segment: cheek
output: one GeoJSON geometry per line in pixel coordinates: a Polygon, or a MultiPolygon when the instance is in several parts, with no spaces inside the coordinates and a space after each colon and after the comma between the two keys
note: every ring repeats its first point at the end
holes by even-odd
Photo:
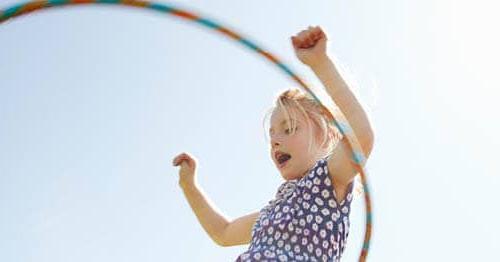
{"type": "Polygon", "coordinates": [[[294,148],[299,150],[301,151],[307,149],[307,148],[309,144],[309,139],[308,137],[298,136],[299,137],[294,137],[290,139],[290,141],[294,146],[294,148]]]}

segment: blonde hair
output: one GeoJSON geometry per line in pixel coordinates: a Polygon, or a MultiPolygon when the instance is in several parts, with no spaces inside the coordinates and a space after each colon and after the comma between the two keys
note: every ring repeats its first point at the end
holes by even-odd
{"type": "Polygon", "coordinates": [[[322,141],[319,144],[319,148],[323,150],[318,155],[323,158],[329,156],[343,137],[343,136],[339,129],[333,123],[334,118],[330,111],[326,107],[319,103],[309,94],[304,92],[299,89],[294,88],[292,89],[288,89],[279,94],[275,100],[275,104],[267,113],[264,119],[265,123],[268,115],[278,109],[284,112],[290,128],[295,132],[296,128],[296,112],[300,113],[305,118],[307,123],[307,127],[312,135],[309,138],[308,152],[311,152],[313,145],[318,146],[316,139],[318,131],[322,141]]]}
{"type": "MultiPolygon", "coordinates": [[[[310,152],[313,145],[317,145],[315,136],[318,131],[322,139],[319,148],[323,150],[317,155],[322,158],[330,156],[338,144],[344,138],[338,127],[333,123],[334,118],[329,109],[316,101],[309,93],[305,93],[296,87],[282,92],[276,98],[274,106],[269,109],[264,118],[264,128],[268,115],[278,109],[283,111],[288,121],[288,127],[295,132],[296,128],[296,112],[301,113],[306,120],[310,133],[308,151],[310,152]]],[[[356,196],[360,196],[364,191],[360,177],[356,177],[353,181],[353,192],[356,196]]],[[[266,130],[266,140],[268,134],[266,130]]]]}

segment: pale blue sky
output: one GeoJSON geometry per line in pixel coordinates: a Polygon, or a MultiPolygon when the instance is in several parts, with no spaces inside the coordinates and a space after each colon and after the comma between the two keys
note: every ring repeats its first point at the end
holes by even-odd
{"type": "MultiPolygon", "coordinates": [[[[12,262],[23,261],[233,261],[247,246],[224,248],[213,243],[196,219],[178,185],[178,168],[171,165],[173,157],[182,152],[190,152],[199,160],[198,181],[213,203],[230,219],[259,210],[272,198],[282,179],[270,158],[262,124],[264,115],[279,92],[297,85],[269,63],[238,44],[194,24],[146,10],[100,5],[61,8],[41,11],[0,24],[0,230],[0,261],[12,262]]],[[[498,159],[500,125],[497,115],[500,82],[497,77],[500,40],[496,32],[498,4],[485,0],[473,2],[445,0],[327,1],[190,1],[171,2],[208,16],[248,36],[290,65],[320,94],[322,87],[312,72],[294,57],[289,37],[311,25],[322,25],[329,38],[329,54],[339,60],[348,70],[375,129],[375,147],[367,165],[373,198],[374,222],[370,261],[486,261],[496,257],[500,215],[496,202],[500,184],[498,159]]],[[[351,231],[343,261],[356,261],[360,250],[364,229],[364,202],[361,196],[354,201],[351,216],[351,231]]],[[[19,1],[1,0],[0,9],[19,1]]]]}

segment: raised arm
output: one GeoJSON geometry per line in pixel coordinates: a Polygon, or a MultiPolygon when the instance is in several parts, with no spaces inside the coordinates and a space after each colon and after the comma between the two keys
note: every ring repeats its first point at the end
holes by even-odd
{"type": "Polygon", "coordinates": [[[370,153],[373,146],[374,135],[367,115],[353,93],[342,78],[334,64],[329,57],[326,56],[325,58],[317,63],[312,65],[311,68],[324,85],[327,92],[334,102],[344,114],[359,142],[367,158],[370,153]]]}
{"type": "Polygon", "coordinates": [[[304,30],[291,38],[293,46],[297,56],[304,64],[308,65],[320,80],[324,86],[326,91],[330,97],[339,108],[345,116],[358,140],[367,158],[371,151],[373,146],[374,136],[368,117],[361,105],[340,74],[333,62],[328,56],[326,52],[326,47],[327,37],[320,27],[310,27],[306,30],[304,30]]]}
{"type": "MultiPolygon", "coordinates": [[[[332,61],[326,53],[326,44],[327,38],[323,31],[318,27],[310,27],[291,38],[295,52],[300,61],[309,66],[320,80],[329,96],[342,112],[349,123],[364,152],[365,158],[361,164],[364,165],[372,150],[374,141],[374,135],[368,118],[360,103],[352,92],[332,61]]],[[[359,174],[352,164],[352,155],[349,149],[347,140],[345,136],[334,150],[332,156],[328,161],[328,168],[338,196],[342,195],[347,189],[348,184],[359,174]]]]}

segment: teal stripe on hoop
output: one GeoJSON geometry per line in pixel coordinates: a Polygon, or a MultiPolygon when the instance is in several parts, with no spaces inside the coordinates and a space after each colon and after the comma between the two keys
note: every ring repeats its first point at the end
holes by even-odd
{"type": "Polygon", "coordinates": [[[66,4],[68,3],[68,0],[49,0],[48,2],[47,0],[47,5],[54,6],[66,4]]]}
{"type": "Polygon", "coordinates": [[[239,41],[248,47],[256,51],[259,51],[260,50],[256,45],[249,41],[243,38],[242,37],[239,41]]]}
{"type": "Polygon", "coordinates": [[[151,2],[149,6],[149,8],[159,11],[163,12],[170,13],[174,10],[172,7],[167,6],[163,4],[159,4],[157,3],[151,2]]]}
{"type": "Polygon", "coordinates": [[[358,152],[353,152],[353,158],[358,165],[361,165],[362,161],[363,163],[364,158],[362,154],[358,152]]]}
{"type": "Polygon", "coordinates": [[[20,10],[23,6],[23,4],[19,4],[9,8],[4,11],[4,15],[2,16],[6,17],[10,17],[12,16],[20,10]]]}
{"type": "Polygon", "coordinates": [[[294,76],[294,73],[285,65],[281,63],[277,63],[278,66],[282,69],[290,76],[294,76]]]}
{"type": "Polygon", "coordinates": [[[204,18],[200,18],[196,20],[198,22],[208,27],[215,29],[217,29],[221,28],[221,26],[217,24],[216,23],[204,18]]]}
{"type": "Polygon", "coordinates": [[[366,194],[370,194],[370,192],[369,188],[366,183],[363,183],[363,190],[364,190],[366,194]]]}
{"type": "Polygon", "coordinates": [[[337,127],[341,132],[342,134],[346,134],[351,132],[351,130],[349,126],[347,124],[336,121],[335,122],[335,123],[337,127]]]}
{"type": "Polygon", "coordinates": [[[97,2],[105,3],[110,4],[117,4],[121,3],[122,0],[98,0],[97,2]]]}

